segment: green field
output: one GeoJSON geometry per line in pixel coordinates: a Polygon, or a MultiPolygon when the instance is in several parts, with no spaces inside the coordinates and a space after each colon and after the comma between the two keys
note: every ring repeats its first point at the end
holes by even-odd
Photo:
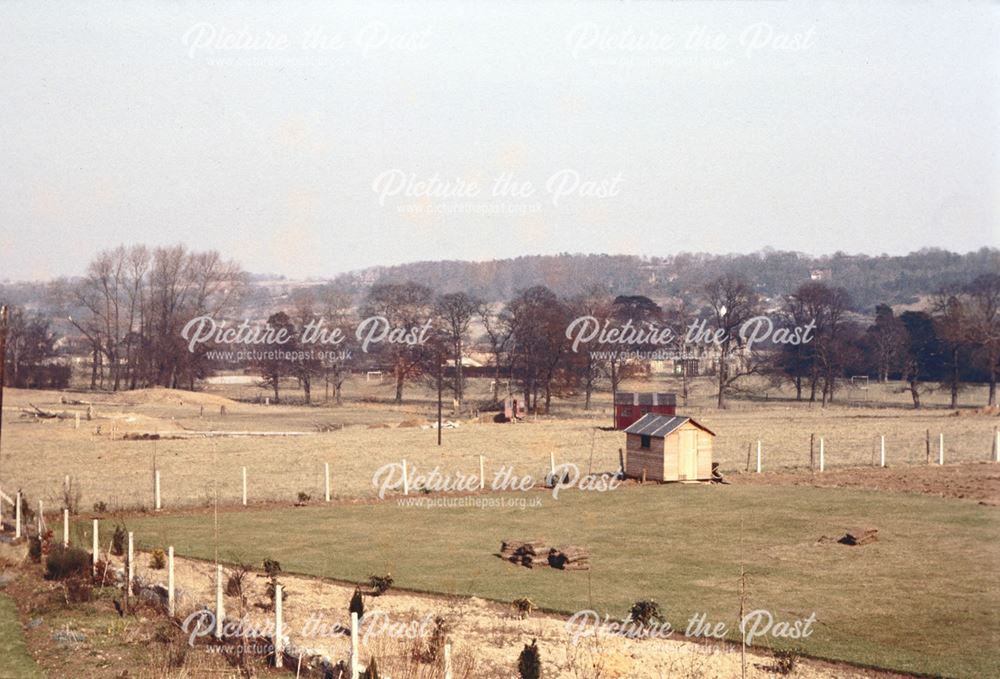
{"type": "MultiPolygon", "coordinates": [[[[912,672],[969,677],[1000,676],[1000,659],[995,652],[1000,624],[1000,593],[994,576],[1000,563],[1000,526],[997,509],[968,502],[908,494],[793,487],[709,486],[626,487],[610,493],[577,493],[554,500],[546,493],[542,508],[402,508],[393,499],[376,504],[223,512],[219,517],[221,559],[259,564],[265,556],[278,559],[289,572],[362,582],[372,573],[392,572],[398,587],[506,600],[527,596],[546,609],[568,613],[591,608],[618,616],[624,616],[633,600],[656,599],[674,626],[682,630],[695,612],[735,628],[739,608],[738,579],[742,560],[748,573],[748,610],[766,608],[780,621],[816,616],[813,636],[803,641],[766,641],[772,648],[791,648],[811,655],[912,672]],[[588,546],[594,556],[590,573],[523,569],[492,556],[504,537],[538,537],[550,544],[588,546]],[[848,528],[877,526],[881,541],[862,547],[816,543],[820,536],[840,536],[848,528]]],[[[144,548],[172,544],[179,554],[211,559],[216,552],[212,514],[131,518],[128,525],[144,548]]]]}
{"type": "Polygon", "coordinates": [[[35,679],[43,676],[35,662],[29,654],[26,647],[23,630],[18,619],[14,602],[7,594],[0,593],[0,677],[7,679],[35,679]]]}

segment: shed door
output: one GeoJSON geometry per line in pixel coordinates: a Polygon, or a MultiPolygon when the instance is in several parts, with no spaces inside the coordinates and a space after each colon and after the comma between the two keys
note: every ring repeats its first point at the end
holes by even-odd
{"type": "Polygon", "coordinates": [[[679,474],[681,479],[697,479],[697,432],[692,429],[680,430],[679,447],[679,474]]]}

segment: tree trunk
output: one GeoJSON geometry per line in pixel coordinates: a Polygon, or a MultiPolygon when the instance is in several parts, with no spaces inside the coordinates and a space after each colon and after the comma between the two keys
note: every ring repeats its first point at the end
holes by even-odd
{"type": "Polygon", "coordinates": [[[915,409],[919,409],[921,407],[920,400],[919,388],[919,384],[916,380],[910,379],[909,384],[911,395],[915,409]]]}
{"type": "Polygon", "coordinates": [[[803,390],[802,377],[797,375],[795,379],[796,395],[796,400],[801,402],[802,398],[802,388],[803,390]]]}

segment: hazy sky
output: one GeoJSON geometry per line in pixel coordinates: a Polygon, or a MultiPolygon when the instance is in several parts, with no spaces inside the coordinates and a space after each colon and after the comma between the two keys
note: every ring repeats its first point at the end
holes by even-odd
{"type": "Polygon", "coordinates": [[[220,250],[253,271],[317,277],[370,265],[443,258],[482,259],[567,251],[661,255],[679,251],[752,251],[766,246],[810,252],[905,252],[931,245],[962,251],[1000,244],[1000,5],[983,3],[577,2],[294,3],[290,2],[29,2],[0,2],[0,280],[79,274],[95,251],[121,243],[184,244],[220,250]]]}

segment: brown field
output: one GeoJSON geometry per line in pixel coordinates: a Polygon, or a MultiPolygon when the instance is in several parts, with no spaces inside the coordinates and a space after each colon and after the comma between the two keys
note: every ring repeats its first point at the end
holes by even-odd
{"type": "MultiPolygon", "coordinates": [[[[454,418],[460,426],[443,430],[443,446],[436,446],[436,430],[425,428],[435,414],[429,390],[412,386],[403,405],[387,403],[391,387],[359,382],[348,386],[345,406],[266,405],[232,401],[226,397],[257,398],[264,392],[252,387],[224,387],[212,392],[183,392],[158,389],[114,394],[68,393],[7,390],[0,477],[10,495],[14,485],[53,508],[62,505],[64,478],[69,474],[82,511],[101,501],[111,509],[153,507],[153,462],[160,469],[164,508],[214,503],[230,504],[240,501],[242,466],[247,466],[250,502],[294,500],[300,491],[319,498],[323,492],[323,463],[330,463],[333,495],[344,498],[373,496],[372,475],[380,466],[406,458],[411,470],[426,472],[438,465],[443,473],[477,475],[480,454],[486,458],[487,478],[503,465],[540,480],[548,470],[550,452],[558,462],[574,462],[583,471],[615,471],[624,435],[604,429],[609,423],[608,394],[596,399],[592,411],[583,411],[578,400],[556,400],[552,414],[516,424],[481,423],[471,414],[454,418]],[[206,431],[303,432],[304,436],[172,439],[166,437],[206,431]],[[62,398],[92,402],[96,418],[75,428],[73,414],[86,412],[86,406],[60,403],[62,398]],[[21,416],[30,403],[44,410],[66,412],[70,418],[45,420],[21,416]],[[124,434],[157,433],[161,440],[122,440],[124,434]],[[343,427],[320,434],[318,428],[343,427]],[[358,402],[359,395],[379,402],[358,402]]],[[[944,394],[924,396],[929,406],[918,411],[906,406],[906,396],[891,386],[873,385],[869,401],[858,400],[859,390],[844,389],[844,396],[857,399],[824,408],[788,399],[788,394],[768,394],[767,400],[734,400],[726,411],[713,408],[709,383],[696,382],[690,406],[678,410],[694,416],[717,433],[715,458],[725,475],[745,471],[751,450],[750,470],[756,467],[756,440],[762,441],[764,472],[810,469],[810,435],[815,433],[814,454],[818,458],[819,437],[824,438],[826,471],[876,464],[880,435],[886,436],[887,464],[892,468],[927,464],[926,437],[930,431],[932,467],[937,465],[939,434],[944,433],[946,464],[990,461],[998,418],[966,408],[960,416],[942,406],[944,394]]],[[[966,403],[985,403],[985,390],[972,388],[962,396],[966,403]]],[[[630,389],[677,388],[672,384],[636,383],[630,389]]],[[[470,391],[484,396],[488,384],[473,382],[470,391]]]]}

